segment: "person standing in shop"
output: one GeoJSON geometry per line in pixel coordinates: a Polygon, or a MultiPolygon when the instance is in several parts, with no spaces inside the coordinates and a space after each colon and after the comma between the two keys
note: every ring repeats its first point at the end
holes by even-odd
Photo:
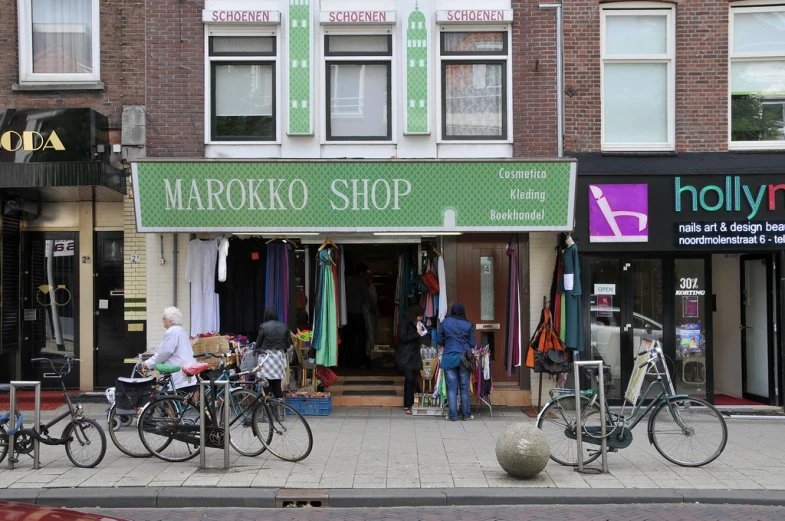
{"type": "Polygon", "coordinates": [[[408,308],[404,313],[405,319],[400,322],[398,340],[398,348],[396,352],[397,367],[405,376],[404,389],[404,409],[406,414],[412,414],[412,407],[414,403],[414,397],[416,377],[419,371],[423,369],[419,340],[422,335],[418,328],[418,324],[422,322],[423,309],[416,305],[408,308]]]}
{"type": "Polygon", "coordinates": [[[268,385],[265,389],[265,393],[272,392],[275,398],[283,398],[283,390],[282,383],[285,378],[288,365],[286,353],[292,345],[292,341],[289,328],[287,324],[279,320],[277,310],[271,306],[264,310],[263,321],[259,328],[255,349],[260,356],[262,363],[261,376],[268,381],[268,385]]]}
{"type": "Polygon", "coordinates": [[[449,410],[447,419],[451,421],[457,420],[457,398],[460,391],[460,398],[463,422],[475,419],[471,413],[469,391],[471,372],[462,365],[461,360],[464,351],[471,351],[475,344],[475,332],[473,324],[466,318],[464,304],[456,302],[452,305],[450,315],[442,322],[437,331],[436,344],[444,347],[441,364],[441,368],[444,372],[447,388],[447,394],[449,410]]]}
{"type": "Polygon", "coordinates": [[[367,282],[368,268],[364,263],[360,262],[355,267],[354,274],[348,277],[345,282],[346,296],[347,322],[342,336],[343,366],[365,368],[370,366],[370,357],[366,354],[367,334],[365,322],[364,308],[371,306],[371,297],[367,282]]]}

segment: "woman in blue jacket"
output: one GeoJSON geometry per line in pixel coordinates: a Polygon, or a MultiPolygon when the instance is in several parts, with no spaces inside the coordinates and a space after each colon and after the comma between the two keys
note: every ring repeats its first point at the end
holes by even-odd
{"type": "Polygon", "coordinates": [[[460,303],[454,303],[451,308],[450,316],[443,321],[437,332],[436,344],[444,347],[441,366],[444,371],[446,380],[449,410],[447,419],[453,421],[457,420],[457,395],[460,390],[462,417],[463,421],[469,421],[474,419],[470,409],[469,387],[471,374],[469,370],[463,367],[461,358],[464,351],[471,351],[475,344],[475,331],[472,323],[466,318],[464,305],[460,303]]]}

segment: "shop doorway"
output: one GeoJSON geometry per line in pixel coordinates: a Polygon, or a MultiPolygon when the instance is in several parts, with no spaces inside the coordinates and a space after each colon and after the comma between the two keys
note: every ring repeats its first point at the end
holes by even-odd
{"type": "Polygon", "coordinates": [[[125,376],[130,366],[124,365],[123,360],[134,356],[138,353],[132,344],[126,340],[124,316],[124,257],[123,232],[97,232],[95,239],[94,265],[95,273],[95,311],[94,332],[95,338],[95,388],[104,388],[114,386],[116,376],[125,376]]]}
{"type": "Polygon", "coordinates": [[[642,338],[651,338],[663,341],[664,332],[663,307],[664,283],[663,260],[658,258],[598,257],[588,257],[588,268],[589,320],[591,359],[600,359],[611,367],[612,383],[606,397],[612,400],[620,400],[626,387],[640,342],[642,338]]]}
{"type": "MultiPolygon", "coordinates": [[[[62,363],[65,355],[79,356],[79,317],[78,280],[79,262],[78,237],[76,233],[53,232],[32,232],[24,235],[24,257],[23,286],[24,314],[22,359],[22,380],[40,380],[44,386],[51,386],[52,379],[42,379],[43,373],[52,370],[32,363],[31,358],[43,357],[52,359],[56,366],[62,363]]],[[[78,389],[80,368],[78,364],[65,379],[66,386],[78,389]]]]}
{"type": "Polygon", "coordinates": [[[740,259],[741,309],[741,371],[742,397],[747,400],[752,400],[773,406],[775,394],[775,379],[776,369],[774,343],[774,322],[772,285],[773,281],[773,259],[769,256],[744,255],[740,259]]]}
{"type": "Polygon", "coordinates": [[[518,384],[520,376],[518,372],[508,377],[504,363],[509,281],[507,249],[507,242],[497,237],[476,235],[460,235],[458,242],[457,269],[457,300],[463,303],[466,310],[466,315],[475,325],[477,344],[489,347],[491,366],[491,376],[494,384],[518,384]]]}
{"type": "Polygon", "coordinates": [[[375,243],[343,244],[344,255],[347,321],[340,329],[339,363],[337,371],[341,374],[397,374],[395,363],[395,327],[402,311],[417,295],[406,290],[409,286],[398,280],[401,275],[410,283],[410,271],[416,269],[417,245],[408,245],[375,243]]]}

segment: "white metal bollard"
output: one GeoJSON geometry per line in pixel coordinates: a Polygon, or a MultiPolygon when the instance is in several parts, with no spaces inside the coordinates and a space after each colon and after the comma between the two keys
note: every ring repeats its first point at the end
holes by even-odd
{"type": "Polygon", "coordinates": [[[606,421],[603,360],[597,360],[595,361],[578,361],[574,362],[574,370],[576,405],[576,424],[577,446],[577,456],[578,466],[576,471],[582,473],[584,472],[582,457],[582,430],[581,417],[582,413],[581,406],[580,378],[579,369],[584,366],[598,366],[599,390],[598,388],[601,420],[601,449],[602,473],[608,473],[607,457],[606,421]]]}

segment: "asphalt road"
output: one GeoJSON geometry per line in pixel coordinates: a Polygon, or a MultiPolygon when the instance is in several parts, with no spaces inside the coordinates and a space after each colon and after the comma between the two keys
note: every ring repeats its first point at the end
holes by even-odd
{"type": "Polygon", "coordinates": [[[531,505],[489,507],[433,507],[365,508],[292,508],[270,509],[217,508],[205,509],[77,509],[83,511],[134,521],[330,521],[334,520],[355,521],[519,521],[523,519],[530,521],[755,521],[782,521],[785,517],[785,506],[706,505],[698,504],[675,504],[655,505],[638,505],[535,506],[531,505]]]}

